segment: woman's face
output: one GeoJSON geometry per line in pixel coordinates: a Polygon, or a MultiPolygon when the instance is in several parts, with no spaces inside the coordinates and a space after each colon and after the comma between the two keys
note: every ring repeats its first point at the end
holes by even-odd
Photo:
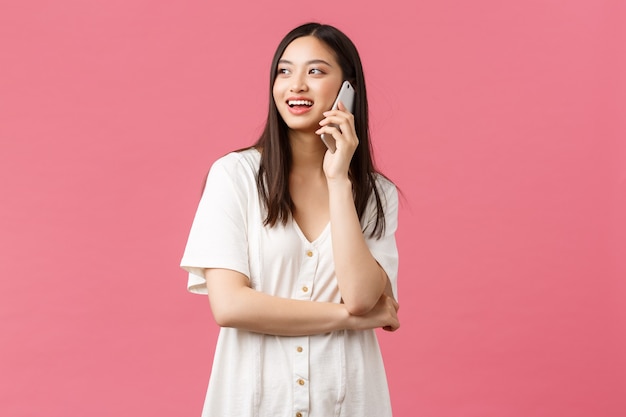
{"type": "Polygon", "coordinates": [[[292,130],[303,132],[314,132],[320,127],[319,123],[324,117],[322,112],[330,110],[343,81],[343,75],[334,53],[326,44],[312,36],[305,36],[296,39],[288,45],[278,63],[277,74],[273,87],[273,98],[279,113],[288,127],[292,130]]]}

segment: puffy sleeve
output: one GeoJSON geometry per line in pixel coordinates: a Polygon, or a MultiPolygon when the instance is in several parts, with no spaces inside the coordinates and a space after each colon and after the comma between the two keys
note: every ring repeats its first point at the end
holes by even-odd
{"type": "Polygon", "coordinates": [[[235,270],[249,277],[247,233],[247,205],[249,184],[246,184],[245,177],[237,156],[232,153],[214,162],[209,172],[204,190],[192,224],[187,243],[181,263],[181,267],[189,272],[187,288],[190,292],[200,294],[207,294],[206,282],[203,271],[207,268],[221,268],[235,270]]]}
{"type": "Polygon", "coordinates": [[[395,185],[381,176],[378,176],[377,185],[384,211],[385,227],[382,237],[370,236],[372,230],[374,229],[376,217],[376,207],[375,200],[372,196],[367,212],[368,221],[364,231],[366,242],[373,256],[381,266],[389,277],[395,298],[398,299],[397,287],[398,267],[398,253],[395,236],[398,225],[398,193],[395,185]]]}

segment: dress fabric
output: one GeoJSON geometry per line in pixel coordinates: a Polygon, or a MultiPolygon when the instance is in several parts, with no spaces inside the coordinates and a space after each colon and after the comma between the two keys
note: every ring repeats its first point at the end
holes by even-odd
{"type": "MultiPolygon", "coordinates": [[[[202,416],[265,417],[346,417],[363,416],[382,417],[391,416],[391,407],[385,371],[375,331],[339,331],[310,336],[290,337],[261,334],[232,328],[221,328],[202,416]]],[[[256,180],[261,155],[256,149],[227,154],[212,165],[180,265],[189,272],[188,291],[206,295],[205,268],[223,268],[237,271],[248,277],[252,288],[275,296],[304,300],[339,303],[341,298],[335,278],[330,225],[312,242],[306,239],[295,221],[291,220],[285,225],[263,226],[264,209],[259,199],[256,180]]],[[[376,180],[385,209],[386,229],[381,239],[368,237],[376,216],[374,200],[370,201],[363,227],[367,243],[373,255],[389,276],[396,297],[398,258],[395,240],[398,200],[396,187],[380,175],[376,180]]]]}

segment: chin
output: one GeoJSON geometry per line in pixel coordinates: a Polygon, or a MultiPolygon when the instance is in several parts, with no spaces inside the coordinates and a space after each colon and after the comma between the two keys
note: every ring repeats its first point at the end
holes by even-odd
{"type": "Polygon", "coordinates": [[[308,121],[300,120],[288,120],[284,122],[289,130],[305,133],[313,133],[319,128],[319,124],[308,121]]]}

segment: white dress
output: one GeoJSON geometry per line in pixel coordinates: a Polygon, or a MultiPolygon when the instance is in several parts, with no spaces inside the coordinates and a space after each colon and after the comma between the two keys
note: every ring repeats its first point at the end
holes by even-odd
{"type": "MultiPolygon", "coordinates": [[[[386,377],[375,331],[338,331],[314,336],[290,337],[268,335],[221,327],[202,417],[270,417],[392,416],[386,377]]],[[[181,265],[189,273],[188,288],[190,292],[206,294],[204,268],[224,268],[238,271],[250,278],[251,288],[276,296],[295,299],[339,303],[341,298],[336,282],[332,252],[330,224],[313,243],[306,239],[295,221],[273,227],[263,226],[264,212],[258,196],[255,176],[259,168],[260,154],[255,148],[223,156],[213,164],[191,230],[181,265]]],[[[370,204],[367,211],[366,239],[372,254],[389,276],[395,295],[398,262],[395,238],[398,201],[395,185],[379,176],[378,184],[385,209],[386,226],[384,236],[378,240],[367,236],[375,218],[375,204],[370,204]]]]}

